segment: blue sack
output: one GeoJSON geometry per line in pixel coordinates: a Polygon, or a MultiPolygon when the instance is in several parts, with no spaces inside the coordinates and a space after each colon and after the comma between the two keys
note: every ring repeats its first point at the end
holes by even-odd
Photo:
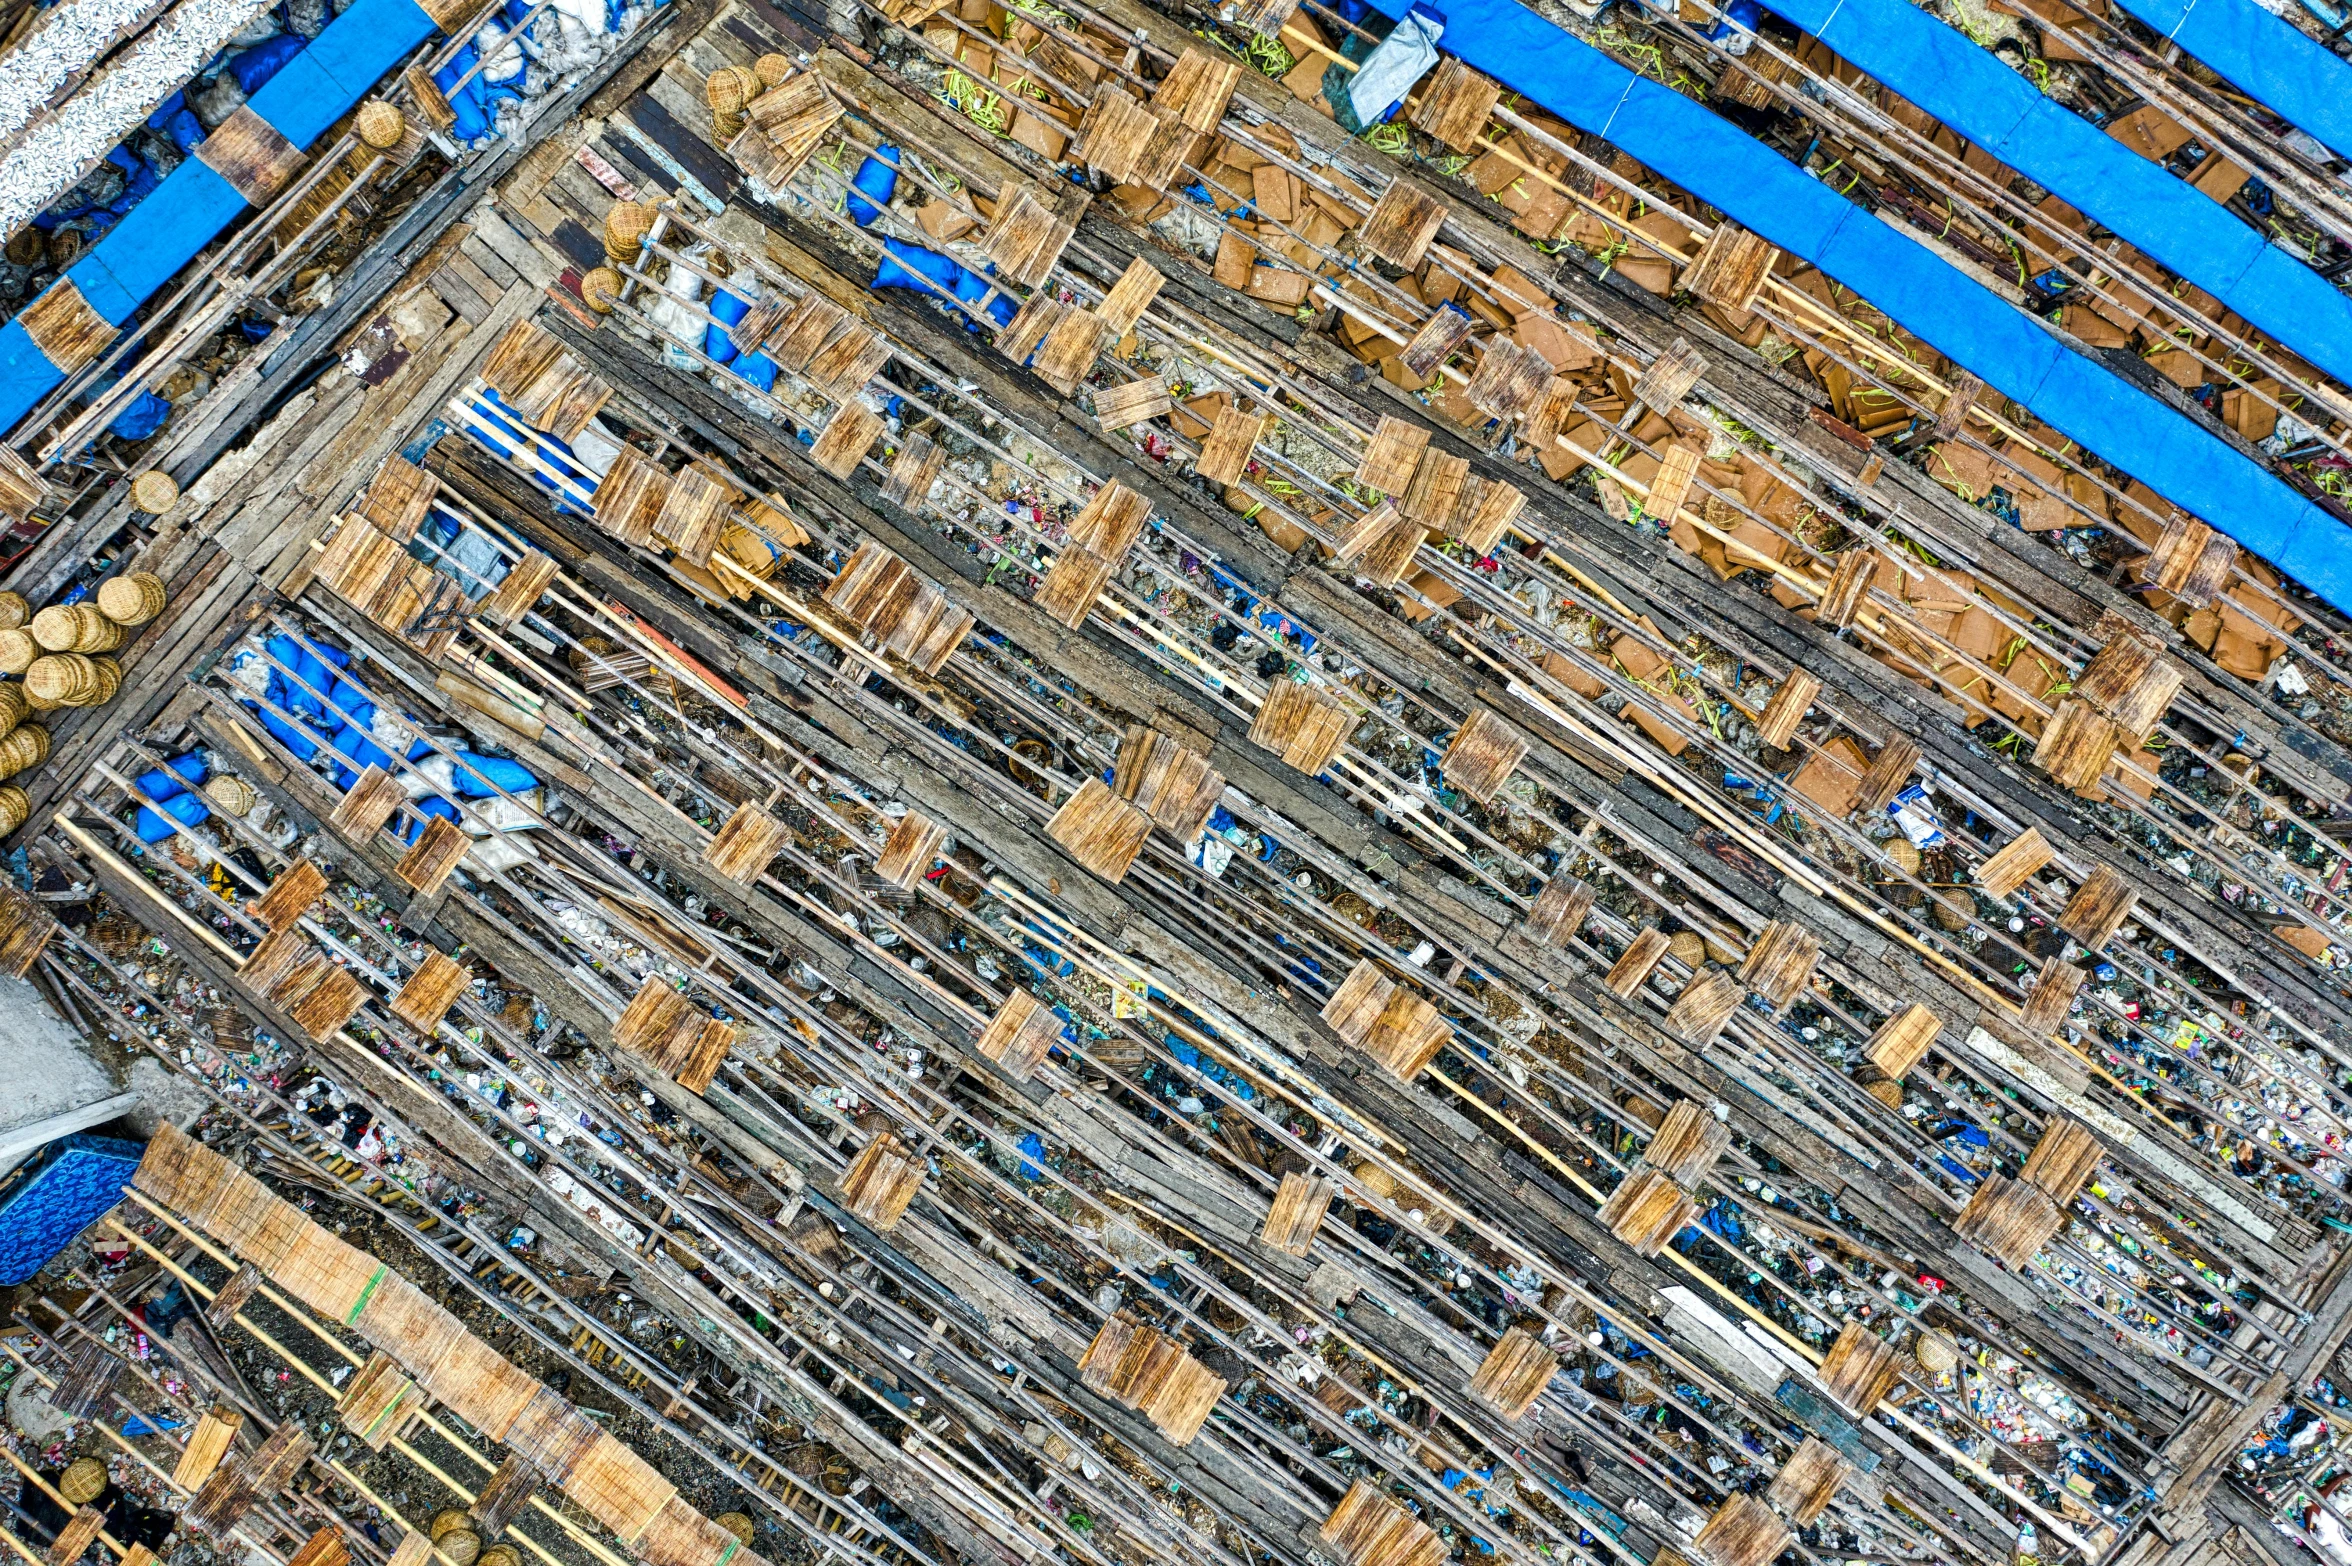
{"type": "Polygon", "coordinates": [[[306,46],[307,40],[296,34],[280,35],[231,57],[227,68],[248,99],[263,86],[296,54],[306,46]]]}
{"type": "Polygon", "coordinates": [[[895,164],[900,155],[897,148],[887,145],[882,145],[862,162],[852,181],[852,190],[846,201],[847,212],[859,227],[870,225],[894,196],[897,174],[895,164]]]}

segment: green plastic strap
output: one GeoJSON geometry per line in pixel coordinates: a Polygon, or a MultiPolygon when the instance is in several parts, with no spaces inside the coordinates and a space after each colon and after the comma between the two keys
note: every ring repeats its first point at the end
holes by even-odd
{"type": "Polygon", "coordinates": [[[363,1288],[356,1303],[346,1317],[346,1325],[356,1324],[357,1319],[388,1272],[387,1266],[379,1265],[363,1288]]]}

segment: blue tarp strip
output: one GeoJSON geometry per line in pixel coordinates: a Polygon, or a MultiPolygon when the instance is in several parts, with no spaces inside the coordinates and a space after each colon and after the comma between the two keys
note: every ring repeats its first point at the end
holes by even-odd
{"type": "Polygon", "coordinates": [[[2049,98],[1968,37],[1905,0],[1772,0],[1772,8],[1996,158],[2055,193],[2339,380],[2352,381],[2352,299],[2203,193],[2049,98]]]}
{"type": "Polygon", "coordinates": [[[2124,9],[2343,158],[2352,159],[2352,67],[2304,33],[2246,0],[2119,0],[2124,9]]]}
{"type": "MultiPolygon", "coordinates": [[[[2067,436],[2279,566],[2338,608],[2352,613],[2352,530],[2200,426],[2064,345],[2024,311],[1842,197],[1704,107],[1630,71],[1513,0],[1452,0],[1441,47],[1575,125],[1601,137],[1783,249],[1853,287],[1898,323],[2067,436]]],[[[1388,14],[1401,14],[1410,0],[1374,0],[1388,14]]]]}
{"type": "MultiPolygon", "coordinates": [[[[191,155],[64,274],[103,318],[118,327],[245,209],[244,200],[210,167],[191,155]]],[[[436,31],[436,25],[414,0],[355,0],[305,48],[293,57],[248,102],[254,112],[298,147],[306,148],[412,48],[436,31]]],[[[0,328],[0,431],[11,427],[65,379],[13,319],[0,328]]]]}

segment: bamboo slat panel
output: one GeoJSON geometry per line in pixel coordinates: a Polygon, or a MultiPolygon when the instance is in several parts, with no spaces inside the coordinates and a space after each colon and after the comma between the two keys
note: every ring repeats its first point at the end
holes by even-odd
{"type": "Polygon", "coordinates": [[[2095,952],[2106,946],[2136,909],[2137,891],[2115,868],[2101,863],[2086,876],[2067,903],[2057,922],[2060,929],[2077,940],[2085,949],[2095,952]]]}
{"type": "Polygon", "coordinates": [[[327,880],[316,864],[306,858],[295,862],[279,873],[264,895],[251,906],[251,912],[272,930],[287,929],[323,897],[327,889],[327,880]]]}
{"type": "Polygon", "coordinates": [[[567,1493],[625,1543],[633,1545],[677,1494],[676,1486],[637,1453],[606,1431],[602,1432],[577,1462],[566,1486],[567,1493]]]}
{"type": "Polygon", "coordinates": [[[1250,741],[1281,756],[1287,764],[1312,777],[1328,769],[1355,723],[1339,698],[1317,688],[1279,677],[1270,685],[1266,699],[1254,717],[1249,734],[1250,741]]]}
{"type": "Polygon", "coordinates": [[[2012,1180],[1997,1173],[1986,1176],[1973,1191],[1965,1208],[1954,1222],[1955,1233],[2013,1270],[2021,1269],[2057,1235],[2065,1216],[2047,1193],[2021,1180],[2012,1180]]]}
{"type": "Polygon", "coordinates": [[[1900,1362],[1894,1349],[1860,1323],[1848,1322],[1832,1345],[1819,1369],[1820,1380],[1831,1397],[1853,1415],[1867,1416],[1889,1392],[1898,1376],[1900,1362]]]}
{"type": "Polygon", "coordinates": [[[1167,735],[1142,725],[1129,725],[1117,758],[1112,783],[1115,793],[1142,809],[1154,824],[1185,844],[1199,836],[1225,787],[1225,780],[1200,752],[1167,735]]]}
{"type": "Polygon", "coordinates": [[[2007,899],[2032,876],[2050,863],[2056,854],[2038,828],[2029,828],[1997,851],[1976,868],[1976,882],[1981,889],[1995,898],[2007,899]]]}
{"type": "Polygon", "coordinates": [[[1471,1394],[1514,1423],[1531,1409],[1559,1369],[1557,1354],[1537,1336],[1515,1326],[1507,1330],[1482,1363],[1469,1384],[1471,1394]]]}
{"type": "Polygon", "coordinates": [[[995,1062],[1016,1080],[1028,1080],[1062,1036],[1063,1022],[1049,1007],[1026,990],[1016,990],[1005,1000],[976,1041],[976,1052],[995,1062]]]}
{"type": "Polygon", "coordinates": [[[1792,1533],[1766,1503],[1749,1494],[1733,1493],[1711,1514],[1693,1541],[1693,1552],[1709,1566],[1771,1566],[1795,1539],[1792,1533]]]}
{"type": "Polygon", "coordinates": [[[2088,1182],[2105,1150],[2095,1134],[2079,1121],[2052,1117],[2045,1125],[2022,1169],[2020,1178],[2044,1192],[2062,1208],[2072,1203],[2088,1182]]]}
{"type": "Polygon", "coordinates": [[[1805,992],[1811,981],[1823,946],[1819,936],[1792,921],[1776,920],[1768,923],[1754,941],[1739,971],[1740,980],[1775,1009],[1786,1005],[1805,992]]]}
{"type": "Polygon", "coordinates": [[[1613,1190],[1596,1215],[1615,1236],[1643,1256],[1654,1256],[1678,1233],[1692,1221],[1697,1209],[1692,1199],[1663,1172],[1645,1165],[1639,1165],[1613,1190]]]}
{"type": "Polygon", "coordinates": [[[1695,975],[1669,1008],[1664,1022],[1668,1031],[1688,1042],[1702,1044],[1713,1041],[1745,998],[1739,982],[1727,971],[1709,968],[1695,975]]]}
{"type": "Polygon", "coordinates": [[[946,827],[910,809],[895,821],[875,865],[875,874],[886,883],[911,891],[930,870],[946,835],[946,827]]]}
{"type": "Polygon", "coordinates": [[[1729,1126],[1696,1100],[1686,1099],[1676,1102],[1643,1152],[1643,1161],[1685,1187],[1694,1185],[1709,1172],[1732,1141],[1729,1126]]]}
{"type": "Polygon", "coordinates": [[[1630,1000],[1668,953],[1671,939],[1654,925],[1638,932],[1605,976],[1604,986],[1619,997],[1630,1000]]]}
{"type": "Polygon", "coordinates": [[[1151,820],[1141,809],[1117,796],[1099,777],[1090,777],[1061,807],[1047,824],[1046,833],[1091,872],[1114,883],[1122,881],[1141,851],[1151,831],[1151,820]]]}
{"type": "Polygon", "coordinates": [[[1450,1554],[1446,1541],[1368,1480],[1357,1478],[1319,1530],[1320,1537],[1332,1546],[1346,1566],[1441,1566],[1450,1554]]]}
{"type": "Polygon", "coordinates": [[[1489,802],[1504,785],[1529,751],[1529,742],[1514,727],[1484,707],[1478,707],[1459,728],[1448,747],[1440,767],[1448,782],[1482,803],[1489,802]]]}
{"type": "Polygon", "coordinates": [[[345,1384],[337,1408],[338,1418],[353,1437],[375,1451],[382,1451],[413,1415],[421,1411],[425,1401],[424,1392],[387,1350],[379,1348],[345,1384]]]}
{"type": "Polygon", "coordinates": [[[391,1014],[430,1040],[456,999],[472,984],[472,971],[439,950],[431,950],[416,970],[410,974],[387,1007],[391,1014]]]}
{"type": "Polygon", "coordinates": [[[1555,949],[1563,947],[1581,930],[1593,907],[1594,891],[1588,884],[1565,875],[1555,875],[1544,884],[1521,924],[1523,932],[1540,946],[1555,949]]]}
{"type": "Polygon", "coordinates": [[[1184,1446],[1194,1439],[1228,1385],[1183,1351],[1180,1342],[1121,1313],[1107,1318],[1078,1363],[1082,1383],[1121,1404],[1144,1414],[1175,1445],[1184,1446]]]}
{"type": "Polygon", "coordinates": [[[719,875],[740,885],[748,885],[763,873],[790,833],[787,824],[749,802],[739,806],[704,849],[703,860],[719,875]]]}
{"type": "Polygon", "coordinates": [[[1775,1477],[1766,1493],[1766,1501],[1786,1512],[1799,1528],[1810,1524],[1824,1512],[1838,1491],[1857,1470],[1839,1452],[1817,1436],[1808,1436],[1775,1477]]]}
{"type": "Polygon", "coordinates": [[[926,1171],[926,1162],[888,1132],[872,1137],[842,1177],[841,1192],[843,1207],[877,1231],[888,1232],[900,1221],[920,1188],[926,1171]]]}
{"type": "Polygon", "coordinates": [[[184,1491],[192,1491],[201,1487],[229,1453],[244,1422],[244,1414],[224,1404],[216,1404],[205,1411],[189,1434],[172,1477],[174,1486],[184,1491]]]}
{"type": "Polygon", "coordinates": [[[1310,1255],[1315,1235],[1334,1197],[1332,1182],[1293,1171],[1285,1172],[1261,1229],[1260,1238],[1268,1245],[1300,1258],[1310,1255]]]}

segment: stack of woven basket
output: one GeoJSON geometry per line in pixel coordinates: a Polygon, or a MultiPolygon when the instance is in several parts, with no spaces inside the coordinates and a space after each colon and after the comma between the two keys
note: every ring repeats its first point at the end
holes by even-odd
{"type": "Polygon", "coordinates": [[[714,115],[714,136],[719,145],[725,146],[741,133],[747,122],[747,104],[791,75],[792,61],[779,53],[761,56],[752,66],[719,66],[706,80],[706,100],[714,115]]]}
{"type": "Polygon", "coordinates": [[[144,572],[110,579],[100,586],[94,600],[30,611],[20,594],[0,594],[0,673],[23,674],[22,696],[36,709],[97,705],[112,699],[121,686],[120,664],[109,655],[124,646],[128,630],[154,618],[164,607],[167,595],[161,579],[144,572]]]}

